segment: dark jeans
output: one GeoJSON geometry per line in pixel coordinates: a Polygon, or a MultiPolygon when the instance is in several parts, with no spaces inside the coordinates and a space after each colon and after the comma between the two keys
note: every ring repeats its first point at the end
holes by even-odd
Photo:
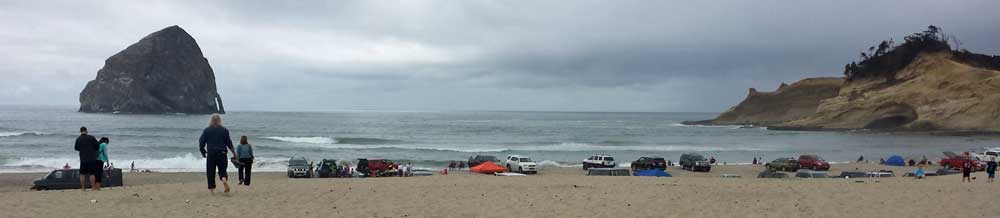
{"type": "Polygon", "coordinates": [[[104,175],[104,162],[100,160],[96,160],[95,163],[96,167],[94,172],[95,180],[96,183],[102,183],[103,181],[102,182],[104,175]]]}
{"type": "Polygon", "coordinates": [[[216,150],[210,150],[207,152],[206,163],[206,172],[208,185],[208,189],[216,189],[215,174],[218,169],[218,175],[220,178],[228,178],[227,170],[228,164],[227,155],[226,157],[227,152],[224,150],[220,151],[216,150]]]}
{"type": "Polygon", "coordinates": [[[239,161],[243,165],[238,167],[238,177],[240,182],[245,185],[249,186],[251,181],[252,158],[240,158],[239,161]]]}

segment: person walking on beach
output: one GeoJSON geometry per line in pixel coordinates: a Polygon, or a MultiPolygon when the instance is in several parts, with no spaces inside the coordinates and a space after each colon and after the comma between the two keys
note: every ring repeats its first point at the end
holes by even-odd
{"type": "Polygon", "coordinates": [[[224,187],[224,192],[230,192],[230,188],[228,184],[228,175],[226,171],[228,166],[227,150],[233,152],[233,157],[236,158],[236,153],[228,130],[222,124],[222,117],[218,114],[211,115],[208,127],[204,129],[199,141],[199,149],[206,161],[206,169],[207,183],[209,191],[214,194],[216,186],[215,177],[216,171],[224,187]]]}
{"type": "Polygon", "coordinates": [[[88,131],[86,127],[80,127],[80,135],[76,140],[74,149],[79,152],[80,166],[79,170],[81,190],[86,190],[86,184],[89,179],[91,185],[96,184],[94,173],[100,167],[97,161],[97,151],[99,147],[99,143],[96,138],[88,134],[88,131]]]}
{"type": "Polygon", "coordinates": [[[99,146],[97,152],[97,166],[96,170],[94,174],[95,178],[95,182],[93,186],[94,190],[100,191],[101,186],[102,184],[105,171],[104,172],[105,167],[109,165],[108,157],[106,152],[107,146],[110,142],[107,137],[102,137],[99,141],[99,146]]]}
{"type": "Polygon", "coordinates": [[[996,157],[991,157],[990,159],[987,163],[986,171],[988,175],[988,182],[993,182],[995,178],[995,173],[997,168],[997,164],[996,157]]]}
{"type": "Polygon", "coordinates": [[[459,161],[458,168],[458,170],[460,170],[464,169],[466,164],[465,163],[464,161],[459,161]]]}
{"type": "Polygon", "coordinates": [[[448,166],[449,171],[450,170],[454,170],[455,166],[456,168],[457,163],[455,161],[451,161],[448,166]]]}
{"type": "Polygon", "coordinates": [[[251,180],[251,176],[252,164],[254,161],[255,156],[254,155],[252,146],[248,142],[248,137],[244,135],[240,139],[240,143],[237,148],[236,155],[237,153],[238,160],[242,165],[238,167],[238,177],[241,185],[250,186],[251,180]]]}

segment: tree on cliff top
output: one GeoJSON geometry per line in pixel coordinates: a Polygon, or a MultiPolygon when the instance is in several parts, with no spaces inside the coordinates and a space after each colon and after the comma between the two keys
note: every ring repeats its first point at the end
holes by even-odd
{"type": "Polygon", "coordinates": [[[906,66],[918,56],[922,52],[950,51],[951,49],[948,43],[950,37],[942,32],[941,28],[931,25],[927,29],[927,30],[904,37],[904,42],[898,46],[893,46],[894,42],[891,40],[883,41],[877,45],[869,48],[868,53],[862,52],[860,55],[860,61],[855,62],[845,65],[844,74],[848,81],[855,79],[882,77],[890,81],[894,80],[896,72],[906,66]]]}

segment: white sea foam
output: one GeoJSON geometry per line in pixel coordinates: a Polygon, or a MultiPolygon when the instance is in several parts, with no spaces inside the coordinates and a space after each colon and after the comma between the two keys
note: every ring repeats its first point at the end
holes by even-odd
{"type": "Polygon", "coordinates": [[[26,135],[44,135],[47,133],[39,132],[0,132],[0,137],[10,137],[26,135]]]}
{"type": "Polygon", "coordinates": [[[302,143],[323,144],[334,144],[337,142],[334,138],[326,137],[291,137],[273,136],[268,137],[263,138],[279,141],[291,142],[296,143],[302,143]]]}
{"type": "MultiPolygon", "coordinates": [[[[161,172],[205,172],[205,159],[199,155],[190,153],[178,156],[158,159],[119,159],[111,158],[110,162],[116,167],[127,171],[131,168],[130,164],[134,161],[137,169],[144,170],[149,170],[161,172]]],[[[72,168],[79,168],[79,159],[75,157],[62,157],[60,158],[24,158],[14,159],[0,165],[0,172],[44,172],[55,169],[61,169],[67,164],[72,168]]],[[[258,158],[256,163],[254,171],[279,172],[284,170],[288,159],[280,158],[258,158]]],[[[230,165],[230,171],[234,172],[236,169],[230,165]]]]}

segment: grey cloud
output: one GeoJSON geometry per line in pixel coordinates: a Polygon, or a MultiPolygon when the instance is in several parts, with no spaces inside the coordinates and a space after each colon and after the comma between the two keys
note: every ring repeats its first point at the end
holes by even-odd
{"type": "Polygon", "coordinates": [[[229,109],[285,109],[492,110],[722,111],[744,96],[748,86],[767,90],[807,76],[838,76],[844,63],[854,60],[859,50],[884,39],[919,31],[931,23],[962,39],[964,49],[1000,55],[1000,42],[994,39],[1000,32],[1000,15],[992,10],[1000,7],[997,1],[918,1],[571,1],[300,1],[288,2],[254,1],[43,2],[13,1],[0,3],[0,21],[6,28],[0,35],[0,72],[6,79],[0,82],[0,101],[15,104],[75,104],[77,93],[102,65],[104,59],[149,33],[169,25],[180,25],[194,35],[214,68],[229,109]]]}

